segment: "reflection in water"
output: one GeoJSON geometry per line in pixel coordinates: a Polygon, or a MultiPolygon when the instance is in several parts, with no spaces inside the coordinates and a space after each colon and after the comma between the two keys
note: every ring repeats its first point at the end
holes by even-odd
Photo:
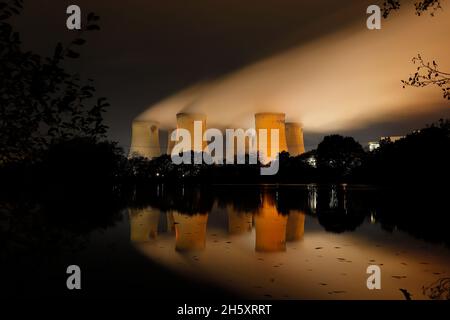
{"type": "Polygon", "coordinates": [[[423,289],[423,293],[431,299],[436,300],[450,300],[450,278],[441,278],[436,281],[430,285],[428,286],[424,286],[423,289]]]}
{"type": "MultiPolygon", "coordinates": [[[[413,239],[395,229],[388,233],[384,231],[391,220],[404,211],[408,219],[398,221],[409,227],[420,216],[414,211],[414,207],[402,208],[396,194],[396,201],[381,201],[373,190],[342,185],[328,186],[259,186],[233,188],[227,193],[225,187],[215,190],[211,188],[207,193],[188,191],[162,195],[157,193],[152,202],[167,217],[161,221],[160,231],[166,230],[166,220],[168,233],[159,235],[157,240],[136,245],[142,253],[184,274],[197,276],[204,280],[231,289],[244,296],[255,298],[356,299],[404,299],[407,293],[412,299],[437,298],[448,298],[449,280],[434,282],[450,275],[450,256],[447,249],[425,245],[422,241],[413,239]],[[376,264],[382,268],[384,277],[383,290],[367,290],[365,285],[367,280],[365,271],[368,264],[376,264]],[[194,251],[202,251],[193,256],[179,253],[194,251]],[[433,283],[422,292],[423,285],[433,283]],[[391,209],[397,203],[396,211],[391,209]]],[[[156,236],[160,211],[148,209],[130,211],[132,241],[143,241],[156,236]]],[[[433,215],[433,210],[421,210],[433,215]]]]}
{"type": "Polygon", "coordinates": [[[233,210],[233,206],[227,206],[228,218],[228,230],[229,234],[239,234],[247,232],[251,232],[253,223],[253,215],[250,213],[237,211],[233,210]]]}
{"type": "Polygon", "coordinates": [[[308,196],[308,205],[312,213],[316,213],[317,205],[317,186],[315,185],[309,185],[307,186],[308,196]]]}
{"type": "Polygon", "coordinates": [[[178,251],[190,251],[201,250],[205,249],[206,243],[206,235],[208,216],[207,214],[185,215],[174,211],[173,216],[175,224],[175,233],[176,240],[175,249],[178,251]]]}
{"type": "Polygon", "coordinates": [[[317,194],[317,208],[316,212],[320,223],[327,231],[339,233],[347,231],[353,231],[364,222],[365,216],[370,213],[366,205],[359,202],[363,199],[358,200],[349,198],[346,185],[336,186],[338,185],[333,185],[328,188],[319,188],[317,194]]]}
{"type": "Polygon", "coordinates": [[[258,252],[269,252],[286,251],[286,234],[287,216],[279,214],[274,201],[268,193],[264,193],[263,196],[262,206],[255,217],[256,235],[256,239],[255,250],[258,252]]]}
{"type": "Polygon", "coordinates": [[[305,216],[304,212],[294,210],[289,213],[289,214],[287,222],[286,239],[286,241],[297,241],[303,239],[304,233],[305,216]]]}
{"type": "Polygon", "coordinates": [[[330,196],[329,205],[328,205],[330,209],[334,209],[338,208],[338,203],[337,188],[334,184],[331,188],[330,192],[330,196]]]}
{"type": "MultiPolygon", "coordinates": [[[[232,290],[239,296],[258,299],[264,298],[287,299],[404,299],[406,293],[413,299],[450,299],[450,244],[448,191],[431,186],[417,190],[387,189],[383,190],[357,186],[251,186],[234,187],[186,188],[183,194],[180,188],[156,187],[137,192],[129,204],[134,208],[123,212],[125,203],[111,201],[110,197],[100,197],[95,203],[77,200],[53,203],[17,200],[0,203],[0,211],[5,217],[0,223],[0,229],[9,231],[0,243],[6,250],[0,250],[0,266],[5,269],[2,285],[5,291],[20,295],[36,281],[34,288],[42,288],[42,281],[26,276],[31,261],[49,269],[49,275],[60,268],[59,261],[73,261],[74,251],[79,252],[80,264],[90,263],[91,256],[103,261],[116,261],[109,258],[113,257],[127,262],[118,268],[137,278],[140,283],[149,276],[154,277],[155,269],[145,264],[144,268],[136,268],[129,254],[136,252],[122,243],[131,239],[137,249],[150,259],[191,279],[194,275],[208,283],[232,290]],[[382,290],[367,290],[365,270],[369,264],[379,265],[382,270],[382,290]],[[180,254],[192,250],[202,250],[194,254],[180,254]],[[53,268],[48,257],[55,257],[53,268]]],[[[169,290],[178,293],[178,284],[169,290]]],[[[122,282],[129,286],[132,282],[125,278],[122,282]]]]}
{"type": "Polygon", "coordinates": [[[130,233],[131,241],[136,242],[145,242],[156,238],[158,233],[158,227],[160,214],[159,210],[148,207],[141,209],[129,209],[130,233]]]}
{"type": "Polygon", "coordinates": [[[167,232],[170,233],[174,233],[175,231],[175,223],[173,215],[173,211],[172,213],[171,211],[166,213],[167,225],[167,232]]]}

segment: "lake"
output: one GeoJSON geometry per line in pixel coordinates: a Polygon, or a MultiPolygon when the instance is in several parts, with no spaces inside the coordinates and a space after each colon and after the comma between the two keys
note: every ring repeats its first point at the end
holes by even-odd
{"type": "MultiPolygon", "coordinates": [[[[203,194],[181,189],[180,193],[192,192],[185,198],[193,200],[177,208],[166,208],[162,210],[151,206],[137,209],[129,209],[127,214],[131,240],[142,255],[182,275],[202,279],[248,298],[289,299],[405,299],[405,294],[399,289],[404,289],[414,299],[428,299],[434,284],[439,280],[450,276],[450,249],[442,244],[432,244],[398,229],[396,225],[389,226],[383,225],[383,212],[377,212],[377,191],[369,187],[344,185],[320,187],[316,185],[298,186],[269,186],[222,186],[214,192],[215,197],[201,199],[203,194]],[[368,290],[366,283],[368,276],[366,272],[369,265],[379,265],[381,270],[381,290],[368,290]]],[[[163,197],[165,192],[161,186],[157,192],[163,197]]]]}
{"type": "MultiPolygon", "coordinates": [[[[70,295],[65,288],[66,265],[78,264],[83,272],[83,289],[76,295],[93,297],[143,295],[156,292],[161,296],[194,297],[234,297],[260,299],[448,299],[450,285],[450,254],[447,204],[432,187],[416,192],[378,189],[370,186],[342,185],[312,185],[258,185],[176,186],[157,185],[135,192],[132,200],[124,206],[114,206],[104,201],[86,214],[87,220],[78,221],[81,208],[66,217],[59,206],[39,222],[44,230],[34,238],[28,237],[33,246],[26,254],[15,247],[10,253],[5,281],[17,297],[38,294],[55,295],[70,295]],[[379,266],[381,271],[381,290],[368,290],[367,285],[367,268],[371,265],[379,266]],[[32,277],[26,278],[31,262],[38,270],[32,277]]],[[[67,211],[71,206],[66,204],[62,206],[67,211]]]]}

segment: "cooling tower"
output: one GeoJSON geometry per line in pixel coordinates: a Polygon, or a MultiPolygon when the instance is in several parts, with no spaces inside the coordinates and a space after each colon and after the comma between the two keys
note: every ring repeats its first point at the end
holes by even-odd
{"type": "Polygon", "coordinates": [[[166,151],[168,155],[171,155],[171,153],[176,143],[176,141],[172,141],[171,138],[172,133],[177,130],[175,129],[172,129],[168,130],[168,136],[167,151],[166,151]]]}
{"type": "Polygon", "coordinates": [[[132,139],[129,156],[131,157],[136,156],[140,156],[145,157],[150,159],[161,156],[161,153],[159,141],[159,123],[154,121],[134,121],[132,125],[132,139]]]}
{"type": "Polygon", "coordinates": [[[207,141],[203,141],[203,135],[206,130],[206,115],[202,114],[186,113],[177,113],[177,129],[185,129],[189,131],[191,136],[191,150],[195,152],[202,152],[207,145],[207,141]],[[197,137],[195,140],[194,133],[194,122],[201,121],[201,127],[202,131],[201,133],[201,137],[197,137]]]}
{"type": "Polygon", "coordinates": [[[228,128],[234,130],[234,136],[226,137],[230,141],[227,140],[224,146],[225,151],[224,156],[225,156],[229,153],[233,155],[234,157],[239,156],[245,157],[245,155],[256,153],[257,149],[256,142],[254,135],[254,129],[249,130],[236,128],[228,128]],[[242,133],[241,139],[237,137],[242,133]]]}
{"type": "Polygon", "coordinates": [[[285,127],[285,113],[256,113],[255,116],[255,128],[257,133],[258,141],[258,150],[263,156],[263,158],[267,157],[269,161],[277,156],[276,154],[272,154],[271,149],[272,148],[271,133],[273,129],[278,129],[279,135],[278,152],[288,151],[286,142],[285,127]],[[259,135],[261,129],[267,129],[267,150],[262,150],[263,147],[259,135]]]}
{"type": "Polygon", "coordinates": [[[301,124],[299,123],[286,123],[286,139],[288,151],[291,157],[292,156],[297,156],[303,154],[305,151],[303,135],[303,128],[301,124]]]}

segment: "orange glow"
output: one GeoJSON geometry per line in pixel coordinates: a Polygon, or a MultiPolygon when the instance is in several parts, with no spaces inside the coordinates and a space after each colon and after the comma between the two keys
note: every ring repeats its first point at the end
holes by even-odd
{"type": "Polygon", "coordinates": [[[355,24],[303,45],[254,64],[214,81],[192,87],[152,106],[137,119],[154,119],[168,128],[175,126],[177,112],[201,112],[207,114],[209,127],[236,127],[247,128],[254,127],[254,114],[258,112],[286,112],[286,121],[303,122],[305,131],[321,133],[336,130],[362,128],[387,116],[416,115],[438,109],[448,105],[437,87],[403,89],[400,81],[416,70],[410,59],[420,53],[427,59],[437,61],[442,70],[450,70],[450,45],[447,40],[450,29],[450,10],[442,10],[433,18],[428,16],[416,17],[412,6],[406,6],[392,17],[382,21],[382,30],[370,31],[365,26],[365,15],[355,24]]]}
{"type": "Polygon", "coordinates": [[[266,193],[263,197],[263,202],[262,207],[255,217],[256,235],[256,239],[255,250],[258,252],[267,252],[286,251],[286,234],[287,216],[279,214],[273,201],[266,193]]]}

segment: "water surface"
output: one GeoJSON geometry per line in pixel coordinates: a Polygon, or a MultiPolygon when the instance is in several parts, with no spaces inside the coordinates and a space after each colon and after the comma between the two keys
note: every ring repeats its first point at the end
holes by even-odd
{"type": "MultiPolygon", "coordinates": [[[[357,186],[309,186],[223,186],[214,190],[203,191],[185,187],[178,190],[180,198],[168,196],[163,186],[158,187],[156,197],[162,200],[156,205],[128,209],[127,215],[130,228],[130,239],[143,255],[167,268],[185,276],[194,277],[232,291],[244,297],[259,299],[370,299],[429,299],[439,280],[450,277],[450,251],[443,241],[426,242],[414,222],[409,230],[399,230],[397,224],[404,228],[409,223],[399,223],[384,206],[391,204],[394,211],[408,206],[380,199],[379,192],[373,188],[357,186]],[[369,265],[379,265],[382,273],[381,290],[368,290],[366,283],[368,276],[366,272],[369,265]]],[[[420,218],[411,210],[410,221],[429,219],[425,211],[420,218]]]]}

